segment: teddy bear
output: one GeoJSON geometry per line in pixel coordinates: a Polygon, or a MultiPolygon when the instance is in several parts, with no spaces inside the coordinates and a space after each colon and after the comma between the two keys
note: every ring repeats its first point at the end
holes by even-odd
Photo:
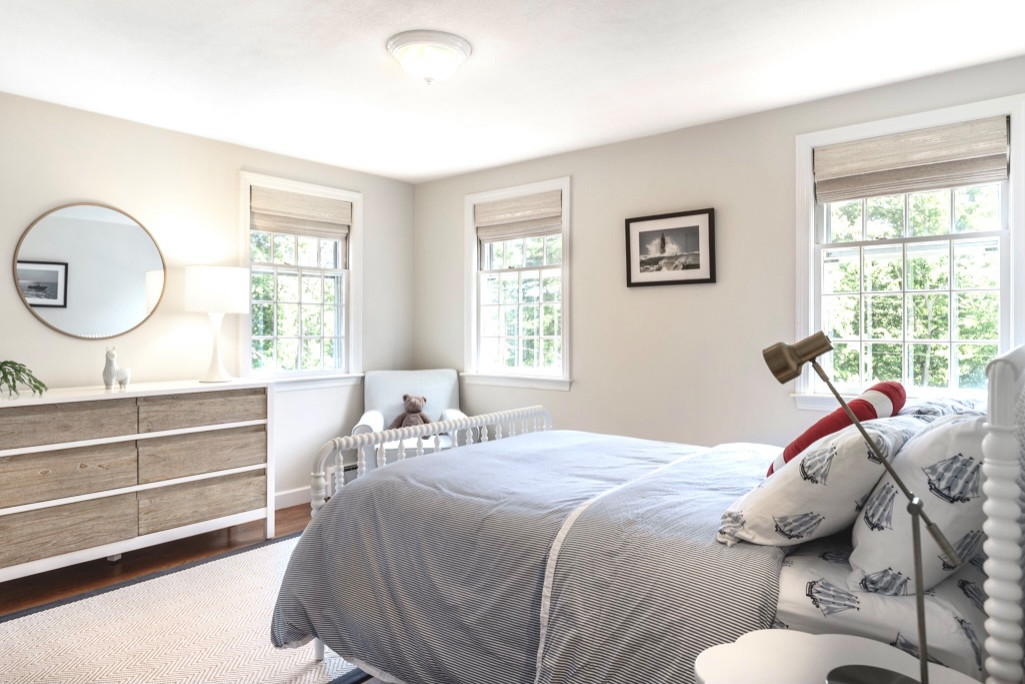
{"type": "Polygon", "coordinates": [[[424,405],[427,401],[426,397],[406,394],[403,394],[403,401],[405,412],[401,414],[390,424],[388,429],[393,429],[403,427],[414,427],[423,424],[427,424],[431,422],[427,416],[422,411],[424,405]]]}

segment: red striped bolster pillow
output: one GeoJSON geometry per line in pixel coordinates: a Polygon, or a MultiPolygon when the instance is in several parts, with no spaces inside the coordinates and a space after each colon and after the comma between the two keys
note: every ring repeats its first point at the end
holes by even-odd
{"type": "MultiPolygon", "coordinates": [[[[872,386],[857,398],[847,403],[854,414],[861,421],[892,416],[897,414],[904,405],[906,398],[905,390],[899,382],[887,381],[872,386]]],[[[817,440],[850,425],[851,421],[842,408],[838,408],[814,424],[787,446],[768,468],[767,478],[817,440]]]]}

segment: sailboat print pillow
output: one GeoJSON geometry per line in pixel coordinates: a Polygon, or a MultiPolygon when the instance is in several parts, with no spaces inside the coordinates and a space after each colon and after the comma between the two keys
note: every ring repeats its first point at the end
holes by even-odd
{"type": "MultiPolygon", "coordinates": [[[[893,461],[894,469],[911,492],[922,499],[924,511],[940,529],[964,561],[976,555],[983,541],[982,442],[985,433],[981,411],[941,417],[908,442],[893,461]]],[[[850,559],[852,570],[847,582],[850,589],[893,595],[914,595],[915,589],[911,517],[907,510],[907,501],[888,473],[879,482],[859,513],[852,532],[853,550],[850,559]]],[[[923,588],[930,589],[961,566],[952,564],[922,524],[923,588]]]]}
{"type": "MultiPolygon", "coordinates": [[[[717,541],[731,546],[740,541],[764,545],[789,546],[830,535],[851,525],[876,482],[885,471],[853,424],[815,442],[731,505],[722,516],[717,541]]],[[[893,458],[905,443],[929,424],[928,420],[914,416],[896,416],[865,421],[863,425],[886,458],[893,458]]]]}

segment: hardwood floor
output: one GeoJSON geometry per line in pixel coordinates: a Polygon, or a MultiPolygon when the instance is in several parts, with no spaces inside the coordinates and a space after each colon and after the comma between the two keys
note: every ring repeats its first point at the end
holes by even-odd
{"type": "MultiPolygon", "coordinates": [[[[41,605],[212,556],[227,551],[253,545],[264,540],[264,521],[253,522],[126,553],[115,563],[101,559],[0,583],[0,616],[41,605]]],[[[275,538],[301,531],[310,520],[310,505],[302,505],[275,511],[275,538]]]]}

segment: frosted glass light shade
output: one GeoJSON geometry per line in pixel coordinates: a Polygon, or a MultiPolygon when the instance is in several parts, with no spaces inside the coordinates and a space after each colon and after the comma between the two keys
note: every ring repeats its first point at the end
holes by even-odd
{"type": "Polygon", "coordinates": [[[213,313],[238,314],[249,313],[249,269],[240,267],[208,266],[186,266],[185,271],[185,311],[213,313]]]}
{"type": "Polygon", "coordinates": [[[409,75],[416,79],[425,81],[428,85],[451,77],[471,54],[472,49],[468,41],[454,34],[439,31],[425,30],[415,30],[400,33],[393,36],[386,42],[386,47],[409,75]]]}

